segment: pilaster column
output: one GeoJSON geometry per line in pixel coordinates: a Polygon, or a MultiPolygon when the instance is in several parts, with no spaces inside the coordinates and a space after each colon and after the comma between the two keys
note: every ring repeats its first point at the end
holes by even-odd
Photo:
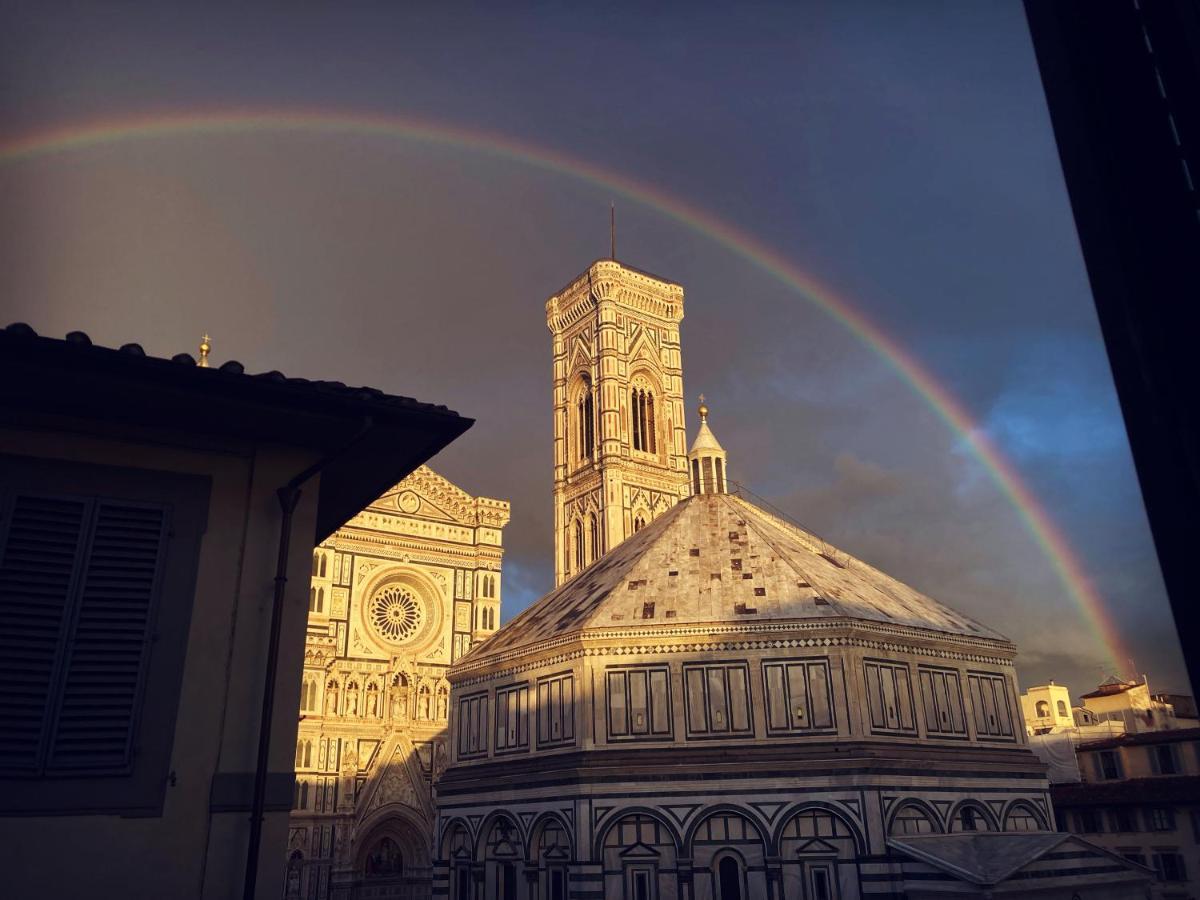
{"type": "Polygon", "coordinates": [[[693,859],[677,859],[677,869],[679,900],[692,900],[693,896],[693,859]]]}
{"type": "Polygon", "coordinates": [[[767,886],[767,900],[783,900],[782,881],[782,857],[765,857],[765,871],[767,886]]]}

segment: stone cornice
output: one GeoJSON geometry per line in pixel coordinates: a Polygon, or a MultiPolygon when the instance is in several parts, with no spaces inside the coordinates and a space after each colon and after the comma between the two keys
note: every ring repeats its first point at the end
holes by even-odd
{"type": "Polygon", "coordinates": [[[851,619],[825,619],[821,620],[762,622],[731,625],[701,623],[686,625],[585,629],[566,636],[532,643],[497,655],[486,655],[486,645],[478,660],[471,654],[453,665],[447,677],[455,686],[464,686],[585,657],[629,656],[795,648],[855,647],[884,652],[898,652],[971,663],[1012,667],[1016,648],[1010,643],[851,619]]]}
{"type": "Polygon", "coordinates": [[[432,565],[447,564],[453,567],[483,568],[498,569],[504,553],[504,548],[499,546],[475,544],[440,544],[431,547],[432,539],[416,537],[408,538],[385,532],[365,534],[361,533],[341,534],[333,548],[340,552],[350,551],[389,562],[397,561],[392,558],[397,549],[409,554],[408,562],[416,564],[424,563],[432,565]],[[463,563],[474,563],[465,567],[463,563]]]}
{"type": "Polygon", "coordinates": [[[682,319],[684,294],[681,286],[643,273],[612,260],[598,260],[563,289],[550,297],[546,303],[547,323],[552,332],[559,333],[573,325],[604,302],[613,302],[632,309],[643,315],[656,317],[666,323],[677,323],[682,319]]]}

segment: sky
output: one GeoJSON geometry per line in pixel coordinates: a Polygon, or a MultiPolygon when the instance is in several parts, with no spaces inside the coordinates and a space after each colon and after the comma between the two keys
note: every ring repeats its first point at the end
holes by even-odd
{"type": "Polygon", "coordinates": [[[694,397],[704,391],[734,479],[830,542],[1013,638],[1023,685],[1055,680],[1088,691],[1117,667],[1039,545],[970,446],[878,352],[806,296],[709,234],[609,186],[474,145],[336,128],[179,132],[5,158],[3,146],[48,130],[224,113],[416,118],[446,128],[488,133],[642,183],[740,231],[822,283],[913,357],[970,413],[973,433],[995,444],[1077,555],[1128,646],[1121,673],[1147,672],[1154,688],[1188,691],[1182,662],[1083,265],[1020,2],[805,2],[708,8],[694,4],[227,4],[0,2],[0,317],[57,337],[79,328],[106,346],[136,341],[156,356],[194,350],[202,332],[212,334],[215,360],[374,387],[454,407],[477,424],[431,464],[467,491],[512,502],[503,573],[504,621],[552,587],[551,349],[544,300],[609,249],[609,203],[616,201],[618,258],[684,285],[683,365],[692,434],[694,397]]]}

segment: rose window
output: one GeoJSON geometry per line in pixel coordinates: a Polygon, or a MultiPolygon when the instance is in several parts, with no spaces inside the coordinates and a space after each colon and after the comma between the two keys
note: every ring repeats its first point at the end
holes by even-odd
{"type": "Polygon", "coordinates": [[[377,632],[388,641],[399,643],[409,640],[418,632],[423,622],[424,615],[422,605],[410,591],[399,585],[389,585],[377,592],[371,601],[368,613],[369,620],[377,632]]]}

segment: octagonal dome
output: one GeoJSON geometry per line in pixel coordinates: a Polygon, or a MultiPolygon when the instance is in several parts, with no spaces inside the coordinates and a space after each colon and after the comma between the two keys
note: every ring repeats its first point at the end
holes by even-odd
{"type": "Polygon", "coordinates": [[[722,493],[695,495],[683,501],[517,617],[469,656],[478,665],[486,658],[575,633],[653,625],[742,624],[812,620],[871,622],[910,627],[942,635],[958,635],[1012,644],[1001,634],[963,615],[738,496],[722,493]]]}

